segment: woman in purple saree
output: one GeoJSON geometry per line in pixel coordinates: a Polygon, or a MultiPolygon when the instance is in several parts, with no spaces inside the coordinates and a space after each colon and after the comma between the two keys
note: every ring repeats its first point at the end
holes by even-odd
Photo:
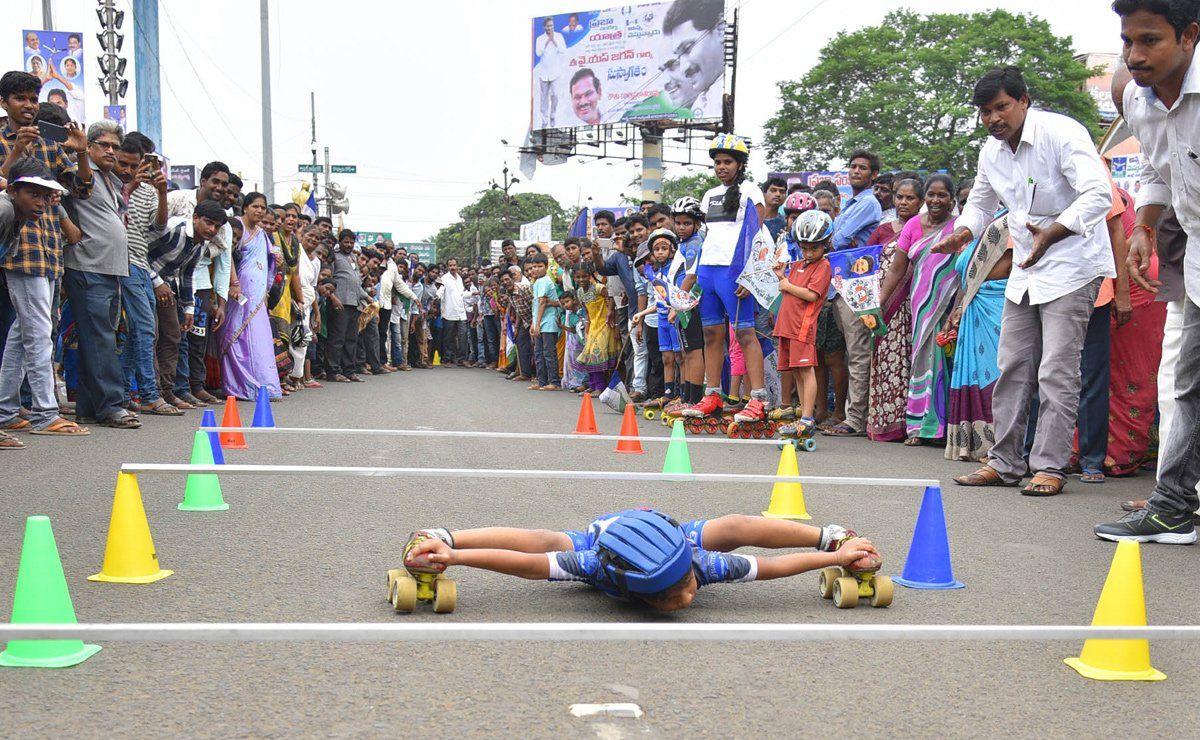
{"type": "Polygon", "coordinates": [[[243,235],[235,251],[241,294],[241,301],[230,300],[227,306],[221,345],[221,377],[226,394],[245,400],[255,400],[260,387],[265,387],[271,400],[282,397],[274,351],[270,319],[266,306],[275,257],[265,232],[258,226],[268,210],[264,194],[251,192],[243,201],[243,235]]]}

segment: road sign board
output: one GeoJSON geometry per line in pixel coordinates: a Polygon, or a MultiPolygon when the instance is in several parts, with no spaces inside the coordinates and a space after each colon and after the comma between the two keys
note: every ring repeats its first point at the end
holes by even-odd
{"type": "Polygon", "coordinates": [[[331,173],[353,174],[356,173],[357,169],[356,165],[332,165],[330,169],[331,173]]]}
{"type": "Polygon", "coordinates": [[[432,243],[424,243],[398,242],[394,244],[397,248],[402,247],[406,248],[410,254],[416,254],[420,262],[427,264],[431,264],[435,262],[436,256],[436,245],[432,243]]]}
{"type": "Polygon", "coordinates": [[[316,164],[300,164],[298,167],[298,171],[304,173],[319,173],[323,172],[323,166],[316,164]]]}

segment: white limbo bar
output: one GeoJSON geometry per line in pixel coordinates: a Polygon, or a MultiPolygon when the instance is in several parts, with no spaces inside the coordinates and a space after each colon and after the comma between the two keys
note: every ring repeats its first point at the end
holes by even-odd
{"type": "Polygon", "coordinates": [[[424,623],[214,623],[12,624],[0,625],[0,641],[28,639],[81,639],[101,641],[208,642],[267,641],[501,641],[510,640],[556,642],[591,641],[780,641],[799,642],[865,640],[886,641],[1034,641],[1106,639],[1200,640],[1200,626],[949,625],[740,623],[665,624],[661,623],[424,623]]]}
{"type": "Polygon", "coordinates": [[[917,487],[940,486],[939,480],[919,479],[820,476],[783,476],[760,474],[655,473],[651,472],[488,469],[275,465],[206,465],[139,463],[121,464],[121,472],[138,474],[147,473],[214,473],[224,475],[281,475],[391,477],[449,477],[483,479],[493,478],[516,479],[599,480],[740,483],[798,482],[803,484],[852,485],[874,487],[917,487]]]}
{"type": "MultiPolygon", "coordinates": [[[[670,443],[670,436],[638,436],[575,434],[565,433],[539,433],[405,429],[347,428],[233,427],[200,427],[200,431],[223,433],[253,433],[276,434],[390,436],[407,437],[500,439],[523,440],[637,441],[653,443],[670,443]]],[[[730,439],[726,438],[688,435],[687,443],[759,445],[779,445],[783,441],[779,439],[730,439]]]]}

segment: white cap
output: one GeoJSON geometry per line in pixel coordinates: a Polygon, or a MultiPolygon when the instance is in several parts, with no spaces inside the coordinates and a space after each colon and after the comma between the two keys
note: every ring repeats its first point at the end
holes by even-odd
{"type": "Polygon", "coordinates": [[[36,176],[23,176],[9,182],[10,186],[23,183],[36,185],[51,190],[66,193],[66,189],[56,181],[36,176]]]}

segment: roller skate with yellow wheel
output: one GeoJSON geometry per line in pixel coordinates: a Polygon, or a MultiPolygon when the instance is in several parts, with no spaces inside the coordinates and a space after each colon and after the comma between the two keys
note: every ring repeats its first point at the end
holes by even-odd
{"type": "Polygon", "coordinates": [[[664,406],[661,416],[661,421],[663,425],[669,428],[673,427],[675,421],[683,418],[683,410],[689,405],[681,399],[674,399],[664,406]]]}
{"type": "Polygon", "coordinates": [[[815,439],[816,425],[813,419],[801,418],[790,424],[786,424],[777,429],[782,442],[780,450],[783,444],[791,444],[798,450],[809,452],[815,451],[817,447],[815,439]]]}
{"type": "Polygon", "coordinates": [[[752,398],[743,408],[735,413],[725,429],[726,435],[732,439],[767,439],[774,436],[778,428],[778,424],[767,418],[767,413],[764,405],[760,399],[752,398]]]}
{"type": "MultiPolygon", "coordinates": [[[[820,571],[818,584],[821,598],[832,599],[836,607],[842,609],[854,608],[864,598],[872,607],[881,608],[889,606],[893,602],[894,589],[891,577],[877,575],[883,563],[882,556],[873,555],[859,559],[849,567],[841,566],[826,567],[820,571]]],[[[845,530],[843,534],[827,544],[823,534],[821,550],[836,551],[847,541],[858,536],[853,531],[845,530]]],[[[826,530],[842,528],[832,525],[826,530]]]]}
{"type": "Polygon", "coordinates": [[[725,418],[726,405],[719,393],[706,393],[698,403],[685,407],[682,412],[684,419],[686,431],[690,434],[717,434],[728,422],[725,418]]]}
{"type": "Polygon", "coordinates": [[[647,420],[653,420],[661,415],[662,409],[666,404],[666,400],[663,396],[658,398],[648,400],[641,405],[641,415],[647,420]]]}
{"type": "Polygon", "coordinates": [[[418,602],[432,603],[435,613],[452,613],[456,607],[457,593],[456,582],[443,574],[444,567],[420,557],[409,563],[409,553],[418,543],[430,539],[440,539],[452,547],[453,539],[446,529],[417,530],[410,537],[403,550],[404,568],[387,570],[388,600],[397,612],[408,613],[415,611],[418,602]]]}

